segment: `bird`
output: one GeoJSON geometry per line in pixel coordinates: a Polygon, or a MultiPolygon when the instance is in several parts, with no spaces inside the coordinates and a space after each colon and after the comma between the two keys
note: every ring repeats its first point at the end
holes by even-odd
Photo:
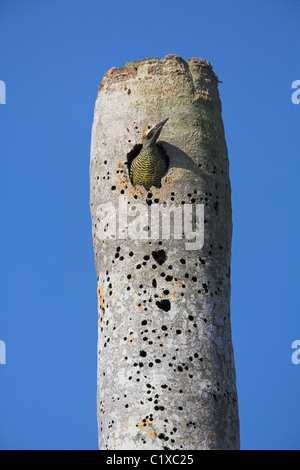
{"type": "Polygon", "coordinates": [[[163,127],[169,118],[167,118],[155,125],[151,124],[148,124],[142,133],[142,147],[139,153],[132,162],[130,168],[130,179],[133,186],[138,185],[144,186],[144,187],[148,192],[152,186],[157,188],[161,188],[161,179],[166,174],[168,167],[166,159],[156,143],[163,127]]]}

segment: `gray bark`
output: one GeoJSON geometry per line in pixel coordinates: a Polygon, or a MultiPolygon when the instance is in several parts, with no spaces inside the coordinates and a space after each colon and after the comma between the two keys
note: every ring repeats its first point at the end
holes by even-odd
{"type": "Polygon", "coordinates": [[[92,134],[90,173],[90,199],[98,295],[98,381],[97,404],[100,449],[187,449],[239,449],[239,424],[230,318],[230,270],[232,223],[228,156],[222,120],[217,78],[208,62],[202,59],[185,60],[172,54],[163,59],[154,58],[128,63],[123,68],[113,68],[106,73],[100,85],[95,110],[92,134]],[[149,121],[157,123],[168,117],[159,140],[169,158],[169,171],[163,179],[161,189],[153,188],[148,192],[142,186],[133,187],[129,179],[130,151],[141,142],[141,131],[149,121]],[[164,229],[157,233],[158,210],[167,212],[158,224],[164,229]],[[166,229],[169,209],[173,210],[169,236],[166,229]],[[194,240],[188,230],[191,220],[198,237],[194,240]]]}

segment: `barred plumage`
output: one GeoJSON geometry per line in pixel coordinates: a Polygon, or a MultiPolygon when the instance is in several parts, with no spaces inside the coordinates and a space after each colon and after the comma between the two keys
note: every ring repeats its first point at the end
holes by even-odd
{"type": "Polygon", "coordinates": [[[130,169],[130,178],[133,185],[141,185],[145,187],[145,189],[149,191],[152,186],[159,188],[161,187],[161,179],[166,173],[168,168],[166,163],[159,150],[155,144],[163,126],[167,120],[167,119],[154,126],[149,126],[143,133],[143,146],[139,154],[132,162],[130,169]]]}
{"type": "Polygon", "coordinates": [[[161,179],[165,174],[167,170],[167,167],[165,162],[161,156],[157,148],[152,149],[150,148],[142,148],[140,153],[133,161],[131,165],[130,171],[130,175],[131,179],[133,185],[143,185],[146,190],[150,190],[151,186],[159,188],[161,187],[161,179]]]}

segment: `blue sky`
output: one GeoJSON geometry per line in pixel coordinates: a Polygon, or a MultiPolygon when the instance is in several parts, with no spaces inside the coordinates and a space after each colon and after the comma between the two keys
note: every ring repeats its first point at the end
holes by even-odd
{"type": "Polygon", "coordinates": [[[6,105],[0,105],[0,277],[0,339],[6,343],[6,365],[0,365],[0,449],[97,449],[96,397],[96,364],[97,318],[96,287],[89,206],[89,155],[94,106],[98,87],[105,71],[114,66],[123,66],[128,61],[175,53],[185,58],[202,57],[210,61],[219,79],[225,129],[230,161],[234,231],[232,249],[232,326],[236,365],[241,427],[242,449],[300,449],[300,409],[299,404],[300,366],[292,363],[292,341],[300,339],[299,267],[300,263],[299,236],[300,106],[292,103],[292,82],[300,79],[300,2],[296,0],[226,0],[153,0],[147,4],[134,0],[63,0],[0,0],[0,79],[6,83],[6,105]]]}

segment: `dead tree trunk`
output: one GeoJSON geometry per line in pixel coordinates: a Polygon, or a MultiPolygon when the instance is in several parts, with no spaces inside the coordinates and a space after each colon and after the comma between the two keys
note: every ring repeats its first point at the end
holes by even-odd
{"type": "Polygon", "coordinates": [[[127,63],[123,68],[113,68],[105,74],[97,96],[92,134],[90,176],[91,194],[90,198],[98,295],[98,391],[97,396],[99,439],[99,449],[124,449],[239,449],[239,423],[230,319],[230,271],[232,226],[231,199],[227,151],[222,120],[217,78],[208,62],[202,59],[183,60],[175,54],[162,59],[153,58],[127,63]],[[168,160],[168,171],[160,189],[152,187],[150,191],[131,184],[128,171],[132,160],[140,150],[142,128],[150,121],[157,123],[169,117],[162,131],[159,145],[168,160]]]}

